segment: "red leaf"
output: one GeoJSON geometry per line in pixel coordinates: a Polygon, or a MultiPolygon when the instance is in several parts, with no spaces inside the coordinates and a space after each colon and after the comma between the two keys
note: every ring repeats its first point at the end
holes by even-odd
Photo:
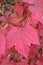
{"type": "Polygon", "coordinates": [[[25,27],[14,27],[8,32],[7,37],[7,47],[10,48],[14,46],[15,45],[16,50],[20,53],[26,57],[28,55],[29,51],[29,47],[27,46],[30,46],[32,44],[39,45],[39,42],[37,32],[32,26],[29,26],[29,22],[27,20],[27,23],[23,26],[25,27]]]}
{"type": "MultiPolygon", "coordinates": [[[[43,7],[39,6],[36,6],[36,8],[33,6],[28,9],[30,9],[32,18],[36,20],[41,22],[43,25],[43,13],[42,15],[43,12],[43,8],[42,10],[43,7]]],[[[41,4],[40,3],[40,5],[41,5],[41,4]]]]}

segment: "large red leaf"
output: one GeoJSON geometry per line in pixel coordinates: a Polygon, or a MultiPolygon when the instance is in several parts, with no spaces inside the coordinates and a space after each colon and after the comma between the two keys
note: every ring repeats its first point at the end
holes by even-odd
{"type": "Polygon", "coordinates": [[[39,43],[38,36],[36,31],[33,27],[28,25],[28,23],[25,23],[27,24],[23,27],[25,28],[14,27],[8,32],[7,37],[7,47],[10,48],[14,45],[15,45],[16,50],[23,55],[26,56],[28,55],[28,50],[29,52],[28,46],[30,46],[32,44],[39,45],[39,43]]]}

